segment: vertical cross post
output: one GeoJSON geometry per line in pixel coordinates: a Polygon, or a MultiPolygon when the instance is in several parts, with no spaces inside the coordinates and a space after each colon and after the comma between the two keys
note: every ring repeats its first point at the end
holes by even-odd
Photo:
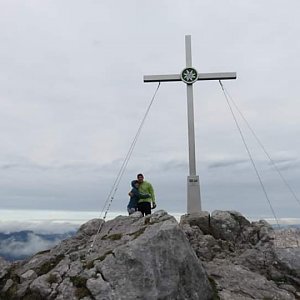
{"type": "MultiPolygon", "coordinates": [[[[193,84],[186,84],[187,92],[187,104],[188,126],[188,133],[189,155],[189,175],[187,178],[187,212],[191,213],[201,211],[201,200],[200,191],[199,176],[196,175],[196,166],[195,143],[194,116],[193,89],[193,84]]],[[[191,36],[187,35],[185,38],[186,62],[186,68],[192,68],[192,61],[191,40],[191,36]]]]}
{"type": "Polygon", "coordinates": [[[200,190],[199,177],[196,173],[195,139],[194,120],[193,88],[193,84],[197,81],[210,80],[219,80],[236,79],[236,72],[214,73],[199,73],[192,66],[191,39],[191,35],[186,35],[185,38],[186,62],[186,67],[180,74],[158,75],[144,75],[144,82],[159,82],[182,81],[187,85],[187,105],[188,127],[189,162],[189,174],[187,178],[187,213],[195,213],[201,211],[201,203],[200,190]]]}

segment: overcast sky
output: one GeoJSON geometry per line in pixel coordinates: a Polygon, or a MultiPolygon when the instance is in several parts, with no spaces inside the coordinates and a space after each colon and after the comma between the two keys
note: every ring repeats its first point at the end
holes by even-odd
{"type": "MultiPolygon", "coordinates": [[[[223,83],[296,193],[300,197],[299,177],[300,173],[300,88],[299,81],[300,59],[300,42],[299,1],[255,0],[234,1],[222,0],[198,1],[156,0],[150,1],[42,0],[0,0],[0,209],[31,209],[82,210],[100,212],[155,90],[157,84],[143,84],[143,75],[180,73],[185,66],[184,36],[189,33],[192,37],[193,65],[200,72],[237,72],[239,79],[223,83]]],[[[262,191],[225,100],[218,82],[195,82],[194,93],[197,171],[200,177],[203,210],[212,211],[216,209],[236,210],[248,216],[272,217],[269,205],[262,191]]],[[[131,180],[141,171],[155,188],[158,208],[185,213],[186,209],[186,177],[188,173],[187,124],[186,109],[186,87],[182,82],[162,83],[110,210],[125,212],[131,180]]],[[[300,205],[290,194],[245,126],[241,125],[275,211],[279,217],[300,217],[300,205]]]]}

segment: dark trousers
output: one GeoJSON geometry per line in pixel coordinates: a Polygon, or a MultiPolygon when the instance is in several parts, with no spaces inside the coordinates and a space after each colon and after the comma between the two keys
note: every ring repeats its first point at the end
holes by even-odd
{"type": "Polygon", "coordinates": [[[138,203],[138,211],[142,212],[143,216],[151,214],[151,203],[147,202],[140,202],[142,203],[138,203]]]}

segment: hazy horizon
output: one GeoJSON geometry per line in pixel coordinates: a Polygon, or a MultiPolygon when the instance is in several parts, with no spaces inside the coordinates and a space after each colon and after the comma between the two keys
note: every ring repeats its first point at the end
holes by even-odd
{"type": "MultiPolygon", "coordinates": [[[[0,209],[1,220],[0,221],[0,232],[8,232],[28,230],[40,233],[62,233],[70,231],[77,230],[79,226],[94,218],[103,218],[104,214],[96,211],[75,211],[37,210],[6,210],[0,209]]],[[[287,225],[300,224],[300,218],[287,218],[278,219],[279,223],[283,225],[287,225]]],[[[107,213],[106,221],[113,219],[120,215],[127,216],[128,214],[126,210],[122,211],[111,211],[107,213]]],[[[244,216],[250,221],[258,221],[262,219],[266,220],[271,224],[276,224],[276,220],[274,218],[262,217],[258,216],[244,216]]],[[[180,217],[186,213],[174,212],[167,212],[171,215],[175,217],[178,222],[180,221],[180,217]]],[[[152,212],[159,210],[157,209],[152,212]]]]}

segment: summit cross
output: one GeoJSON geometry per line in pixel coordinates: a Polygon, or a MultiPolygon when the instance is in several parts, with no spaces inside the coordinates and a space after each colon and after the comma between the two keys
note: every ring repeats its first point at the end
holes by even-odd
{"type": "Polygon", "coordinates": [[[189,175],[187,178],[187,213],[195,213],[201,211],[201,203],[200,190],[199,177],[196,173],[195,139],[194,124],[193,90],[193,85],[196,81],[203,80],[221,80],[236,79],[236,72],[210,73],[198,73],[196,69],[192,65],[191,40],[191,36],[186,34],[185,39],[186,61],[186,66],[180,74],[158,75],[144,75],[144,82],[162,82],[183,81],[187,87],[187,105],[188,127],[189,160],[189,175]]]}

